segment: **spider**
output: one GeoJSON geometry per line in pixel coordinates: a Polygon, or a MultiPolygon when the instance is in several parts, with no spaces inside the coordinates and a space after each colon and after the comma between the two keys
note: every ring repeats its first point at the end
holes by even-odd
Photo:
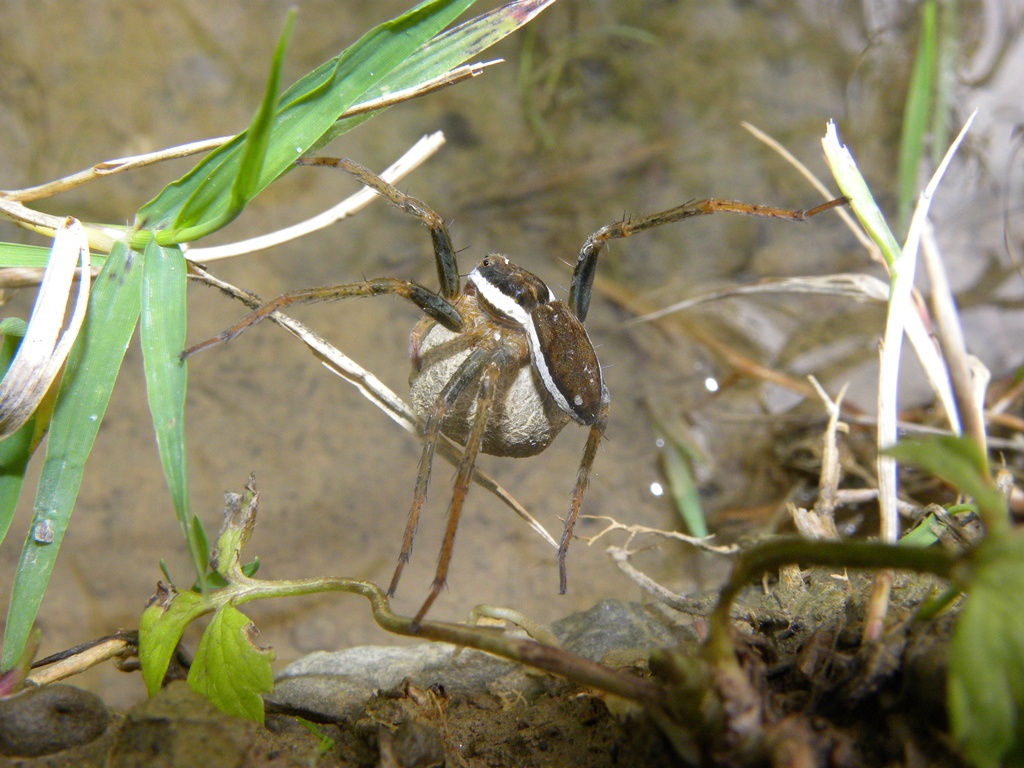
{"type": "Polygon", "coordinates": [[[599,229],[586,239],[577,259],[567,301],[559,300],[542,280],[498,253],[487,254],[469,274],[462,287],[455,253],[445,221],[426,204],[406,194],[361,165],[345,158],[301,158],[297,164],[337,168],[350,174],[398,208],[420,219],[430,231],[440,288],[437,292],[417,283],[393,277],[295,291],[275,298],[220,334],[184,351],[183,358],[211,345],[229,341],[275,312],[291,305],[365,296],[396,295],[408,299],[425,313],[411,333],[411,397],[414,409],[423,422],[423,442],[411,508],[398,561],[387,595],[393,596],[411,553],[421,510],[425,503],[435,449],[442,434],[463,446],[434,580],[414,622],[421,622],[445,584],[458,524],[478,453],[526,458],[542,452],[569,422],[589,428],[558,549],[559,593],[567,592],[566,556],[597,453],[608,422],[610,397],[595,350],[584,327],[599,254],[608,241],[699,215],[726,212],[799,221],[846,202],[843,197],[808,210],[790,210],[709,198],[633,220],[627,217],[599,229]]]}

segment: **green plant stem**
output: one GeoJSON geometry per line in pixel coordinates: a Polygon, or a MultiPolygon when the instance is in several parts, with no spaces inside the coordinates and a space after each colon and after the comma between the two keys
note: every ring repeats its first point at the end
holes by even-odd
{"type": "Polygon", "coordinates": [[[566,678],[574,682],[626,698],[648,707],[661,707],[663,696],[661,688],[650,682],[612,669],[557,648],[527,639],[510,637],[500,630],[439,622],[423,621],[417,624],[413,619],[395,614],[391,609],[385,592],[373,582],[337,577],[277,581],[246,579],[216,593],[217,604],[210,603],[211,612],[225,601],[237,605],[258,599],[288,597],[327,592],[345,592],[361,595],[369,600],[375,621],[382,628],[391,633],[472,648],[534,667],[566,678]]]}
{"type": "Polygon", "coordinates": [[[731,636],[730,610],[736,597],[745,586],[765,572],[793,563],[824,566],[875,569],[892,569],[934,574],[942,578],[956,581],[956,570],[966,557],[938,548],[905,547],[871,542],[849,542],[815,541],[798,538],[772,539],[744,551],[736,561],[732,575],[720,594],[719,602],[709,617],[709,632],[707,646],[712,662],[727,663],[735,658],[734,647],[731,636]]]}

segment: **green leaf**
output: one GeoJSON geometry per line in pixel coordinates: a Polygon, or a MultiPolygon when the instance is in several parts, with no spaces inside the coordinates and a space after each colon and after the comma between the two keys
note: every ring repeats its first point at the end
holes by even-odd
{"type": "Polygon", "coordinates": [[[260,107],[247,129],[240,170],[232,186],[230,211],[240,211],[256,192],[264,157],[268,147],[273,122],[285,52],[294,24],[296,12],[294,7],[289,13],[283,30],[273,56],[271,70],[260,107]]]}
{"type": "Polygon", "coordinates": [[[142,272],[139,256],[130,252],[123,243],[116,243],[93,286],[84,326],[69,356],[54,409],[43,467],[34,506],[34,517],[21,556],[12,589],[0,668],[8,668],[19,657],[33,625],[76,500],[85,464],[103,418],[114,383],[140,312],[140,284],[142,272]]]}
{"type": "Polygon", "coordinates": [[[224,605],[214,616],[201,639],[188,676],[188,683],[194,690],[208,698],[214,705],[226,713],[263,723],[264,705],[260,694],[273,690],[273,679],[271,663],[275,656],[271,649],[257,647],[253,641],[255,627],[247,617],[231,605],[224,605]]]}
{"type": "Polygon", "coordinates": [[[179,355],[185,345],[186,325],[186,292],[187,268],[181,249],[176,247],[161,247],[151,240],[144,252],[140,333],[149,408],[152,416],[158,449],[173,504],[197,573],[201,577],[206,570],[205,552],[198,547],[189,508],[184,422],[187,370],[179,355]]]}
{"type": "MultiPolygon", "coordinates": [[[[293,166],[296,159],[301,156],[330,129],[341,114],[369,90],[386,84],[386,77],[427,41],[461,14],[474,0],[427,0],[408,12],[371,30],[337,57],[320,66],[286,90],[279,100],[269,143],[258,178],[254,184],[247,184],[253,197],[293,166]]],[[[175,221],[186,205],[203,212],[202,220],[183,228],[173,227],[159,231],[156,236],[162,245],[190,241],[214,231],[231,206],[231,191],[240,172],[245,145],[244,132],[213,152],[181,179],[170,185],[139,211],[137,219],[153,229],[175,221]],[[210,205],[193,200],[193,195],[201,195],[210,205]]],[[[140,232],[132,242],[140,247],[150,235],[140,232]]]]}
{"type": "MultiPolygon", "coordinates": [[[[37,415],[33,415],[20,429],[0,442],[0,543],[4,540],[13,518],[29,459],[35,447],[37,415]]],[[[3,335],[0,345],[0,377],[7,371],[16,353],[26,329],[26,323],[18,318],[8,318],[0,322],[0,331],[3,335]]]]}
{"type": "Polygon", "coordinates": [[[185,626],[212,608],[210,599],[196,592],[188,591],[178,593],[165,587],[155,601],[145,609],[140,619],[139,632],[139,658],[142,675],[150,697],[159,691],[171,659],[179,642],[185,626]]]}
{"type": "MultiPolygon", "coordinates": [[[[49,263],[51,252],[51,247],[11,243],[0,243],[0,268],[45,268],[49,263]]],[[[92,251],[90,257],[92,266],[97,268],[102,266],[108,256],[92,251]]]]}
{"type": "Polygon", "coordinates": [[[925,137],[931,125],[937,50],[937,9],[935,0],[927,0],[921,7],[921,26],[917,51],[911,75],[903,116],[899,158],[899,185],[898,220],[902,229],[906,226],[919,189],[918,178],[920,163],[924,153],[925,137]]]}
{"type": "Polygon", "coordinates": [[[1024,591],[1024,535],[1017,533],[1011,537],[983,542],[972,555],[973,570],[968,588],[969,597],[958,619],[949,648],[948,704],[953,732],[971,763],[979,768],[997,768],[1002,765],[1021,765],[1024,761],[1024,613],[1019,604],[1024,591]]]}
{"type": "Polygon", "coordinates": [[[194,190],[175,219],[173,226],[174,230],[185,230],[202,225],[211,231],[221,228],[234,219],[257,192],[259,179],[274,122],[275,112],[285,49],[294,24],[295,10],[288,14],[285,27],[279,39],[272,61],[271,70],[261,104],[244,135],[244,139],[240,147],[241,157],[239,169],[232,183],[227,207],[222,209],[211,220],[206,220],[206,214],[222,195],[220,191],[213,197],[211,187],[203,185],[194,190]]]}
{"type": "Polygon", "coordinates": [[[874,243],[878,246],[890,272],[890,279],[895,280],[895,272],[902,252],[902,248],[889,227],[869,188],[849,150],[844,146],[840,145],[834,123],[829,121],[823,145],[825,155],[831,171],[843,195],[849,199],[851,208],[874,243]]]}
{"type": "Polygon", "coordinates": [[[977,504],[979,513],[990,534],[998,534],[1008,528],[1007,512],[1003,498],[995,487],[988,473],[987,458],[974,441],[965,437],[937,436],[926,439],[903,441],[884,452],[900,461],[909,463],[945,481],[964,494],[973,498],[977,504]]]}
{"type": "MultiPolygon", "coordinates": [[[[380,93],[397,91],[412,87],[445,73],[478,55],[527,23],[556,0],[518,0],[483,14],[437,35],[409,56],[391,72],[385,81],[373,89],[380,93]]],[[[359,115],[337,121],[307,152],[314,153],[334,139],[376,115],[379,111],[374,113],[359,115]]],[[[369,91],[360,97],[360,101],[375,95],[369,91]]]]}

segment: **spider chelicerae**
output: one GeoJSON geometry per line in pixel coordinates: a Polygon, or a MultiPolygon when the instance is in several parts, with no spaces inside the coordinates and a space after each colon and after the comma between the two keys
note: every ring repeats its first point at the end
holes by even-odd
{"type": "Polygon", "coordinates": [[[570,421],[589,428],[557,554],[560,593],[566,593],[566,557],[598,449],[607,426],[610,398],[595,350],[584,327],[599,255],[608,241],[695,216],[723,212],[800,221],[845,202],[844,197],[807,210],[791,210],[710,198],[691,202],[637,219],[621,219],[589,235],[577,257],[567,301],[559,300],[541,279],[499,254],[487,254],[468,275],[462,287],[455,251],[445,221],[426,204],[404,193],[363,166],[347,159],[317,157],[299,159],[298,164],[331,167],[347,172],[400,209],[420,219],[430,230],[440,288],[437,292],[410,280],[388,277],[286,293],[265,304],[227,330],[183,352],[183,358],[214,344],[228,341],[275,312],[295,304],[380,295],[404,296],[425,313],[412,331],[410,348],[413,368],[410,380],[413,407],[422,421],[423,445],[412,502],[398,563],[387,594],[394,595],[405,564],[409,561],[420,514],[426,499],[434,453],[441,434],[463,446],[435,577],[415,622],[423,618],[445,584],[457,528],[479,451],[496,456],[526,457],[541,453],[570,421]]]}

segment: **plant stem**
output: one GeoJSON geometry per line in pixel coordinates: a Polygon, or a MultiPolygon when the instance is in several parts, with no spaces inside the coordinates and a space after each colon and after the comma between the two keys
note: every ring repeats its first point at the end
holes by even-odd
{"type": "Polygon", "coordinates": [[[473,648],[556,674],[579,684],[595,688],[639,703],[647,707],[660,707],[664,692],[655,684],[574,655],[561,649],[531,640],[511,637],[496,629],[430,621],[416,622],[411,618],[398,615],[391,610],[387,596],[381,588],[372,582],[338,577],[323,577],[310,579],[273,581],[246,579],[230,586],[232,604],[238,605],[257,599],[294,596],[326,592],[347,592],[361,595],[369,600],[374,618],[379,626],[392,633],[473,648]]]}

